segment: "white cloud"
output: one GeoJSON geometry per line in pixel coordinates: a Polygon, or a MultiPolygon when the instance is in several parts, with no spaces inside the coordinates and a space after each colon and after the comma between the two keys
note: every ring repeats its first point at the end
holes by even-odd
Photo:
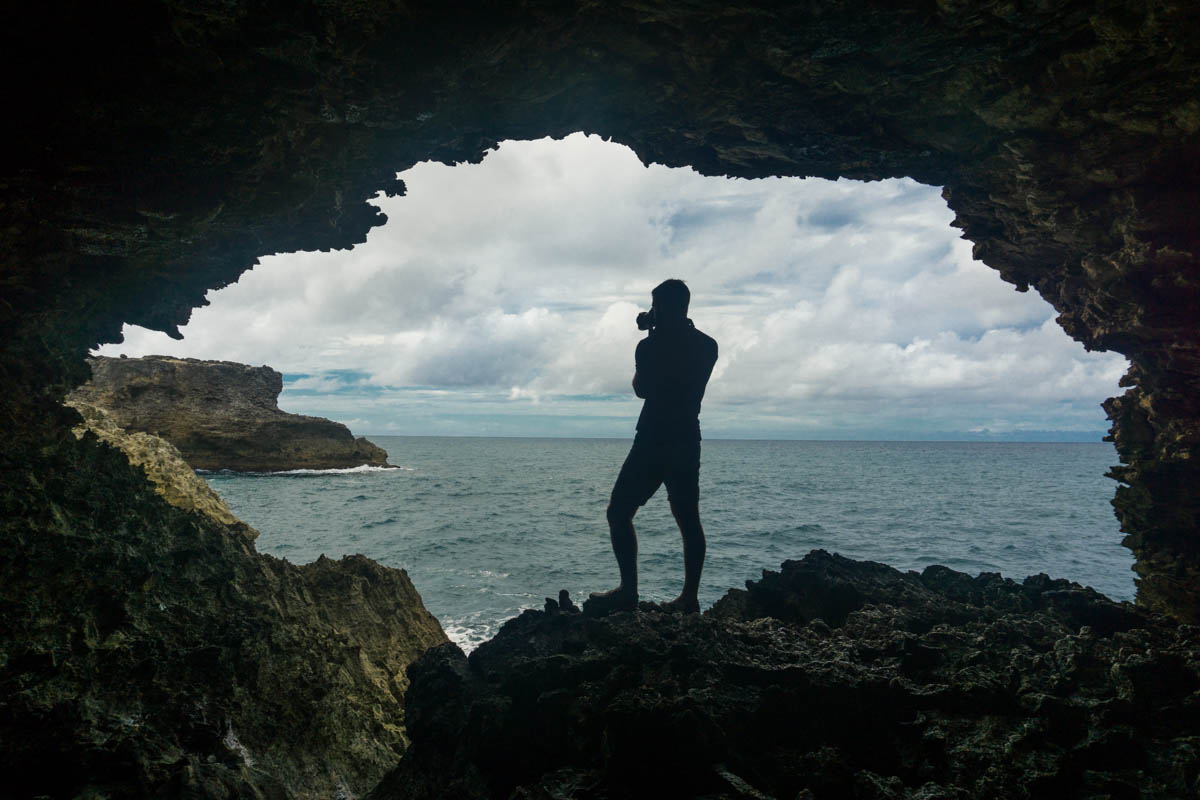
{"type": "Polygon", "coordinates": [[[287,387],[289,391],[303,391],[317,393],[326,393],[338,391],[345,387],[345,383],[336,376],[328,375],[304,376],[303,377],[290,382],[287,387]]]}
{"type": "Polygon", "coordinates": [[[691,171],[642,165],[629,149],[578,134],[561,141],[508,142],[478,165],[421,164],[404,173],[408,196],[377,199],[390,221],[352,251],[271,256],[196,311],[182,341],[128,327],[126,344],[102,347],[103,354],[162,353],[270,364],[291,376],[283,407],[358,422],[368,431],[503,432],[508,417],[535,414],[552,419],[545,430],[629,434],[638,407],[629,394],[636,315],[656,283],[667,277],[685,277],[693,291],[692,319],[720,342],[721,354],[705,403],[705,430],[735,434],[835,436],[879,432],[1051,429],[1096,431],[1107,426],[1097,404],[1116,390],[1126,362],[1115,354],[1086,353],[1053,323],[1053,309],[1033,293],[1020,294],[970,255],[970,244],[959,239],[938,190],[906,179],[877,182],[707,179],[691,171]]]}

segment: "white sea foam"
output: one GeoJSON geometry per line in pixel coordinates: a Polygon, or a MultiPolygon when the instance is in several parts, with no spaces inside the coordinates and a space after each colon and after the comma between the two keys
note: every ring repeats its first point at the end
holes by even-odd
{"type": "Polygon", "coordinates": [[[501,625],[511,617],[507,614],[497,617],[494,612],[479,610],[451,618],[439,619],[448,638],[468,654],[481,644],[495,636],[501,625]]]}
{"type": "Polygon", "coordinates": [[[481,644],[494,636],[496,630],[488,630],[466,625],[445,624],[443,628],[448,638],[462,649],[464,653],[470,653],[481,644]]]}
{"type": "Polygon", "coordinates": [[[364,464],[359,466],[347,468],[315,469],[301,469],[272,472],[262,474],[283,475],[321,475],[370,473],[374,472],[413,471],[412,467],[397,466],[393,467],[387,467],[368,465],[364,464]]]}
{"type": "Polygon", "coordinates": [[[240,472],[232,470],[195,470],[200,474],[231,474],[253,476],[306,476],[375,473],[390,473],[400,471],[414,471],[414,467],[400,466],[377,466],[364,464],[355,467],[343,468],[313,469],[300,469],[273,471],[258,471],[240,472]]]}

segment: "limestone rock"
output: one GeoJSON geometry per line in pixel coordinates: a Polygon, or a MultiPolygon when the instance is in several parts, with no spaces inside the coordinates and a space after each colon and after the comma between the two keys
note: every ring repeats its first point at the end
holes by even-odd
{"type": "Polygon", "coordinates": [[[172,506],[122,452],[89,436],[68,435],[53,450],[17,450],[23,470],[5,475],[0,500],[11,511],[0,517],[0,760],[5,797],[221,797],[320,798],[361,796],[398,760],[406,745],[403,699],[406,666],[427,648],[448,641],[403,570],[387,568],[358,555],[299,566],[255,552],[243,526],[228,526],[205,514],[172,506]],[[58,498],[51,506],[21,503],[39,490],[58,498]]]}
{"type": "Polygon", "coordinates": [[[178,449],[161,437],[139,432],[130,433],[119,427],[104,409],[76,400],[70,404],[82,415],[84,422],[73,431],[78,437],[89,431],[103,441],[121,450],[133,465],[142,468],[155,487],[156,492],[172,505],[181,509],[204,514],[221,523],[245,531],[252,539],[257,537],[257,531],[234,516],[226,503],[184,459],[178,449]]]}
{"type": "Polygon", "coordinates": [[[555,798],[559,800],[616,800],[624,798],[800,798],[1191,797],[1200,789],[1195,730],[1200,730],[1200,657],[1194,627],[1169,624],[1072,583],[1036,575],[1020,583],[985,574],[975,578],[939,566],[909,573],[816,551],[729,595],[701,617],[637,610],[594,619],[547,602],[547,611],[526,611],[466,658],[452,643],[433,649],[411,667],[406,710],[412,744],[401,764],[369,796],[375,800],[402,798],[555,798]]]}
{"type": "Polygon", "coordinates": [[[142,358],[91,358],[92,379],[67,397],[70,404],[86,403],[105,409],[114,423],[125,430],[151,433],[171,441],[195,469],[250,471],[345,468],[364,465],[387,466],[387,452],[362,437],[355,439],[344,425],[322,418],[286,413],[277,408],[277,398],[282,389],[282,375],[268,366],[256,367],[230,362],[149,356],[142,358]]]}

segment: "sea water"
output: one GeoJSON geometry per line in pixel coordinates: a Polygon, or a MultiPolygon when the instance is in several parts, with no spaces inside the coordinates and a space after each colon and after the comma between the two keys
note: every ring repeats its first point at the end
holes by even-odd
{"type": "MultiPolygon", "coordinates": [[[[702,444],[701,513],[708,545],[700,598],[706,608],[727,591],[817,547],[909,571],[938,563],[967,573],[996,572],[1018,580],[1040,572],[1089,585],[1115,599],[1133,599],[1132,555],[1123,546],[1110,502],[1117,484],[1102,475],[1118,460],[1111,444],[758,441],[707,440],[702,444]]],[[[567,588],[578,603],[588,592],[612,588],[618,579],[604,516],[609,492],[631,443],[627,440],[371,436],[401,469],[368,468],[263,474],[213,473],[204,475],[240,518],[259,530],[258,549],[298,564],[357,552],[407,571],[427,606],[454,640],[468,650],[490,637],[505,620],[567,588]]],[[[663,489],[636,516],[642,597],[653,601],[674,599],[682,585],[682,545],[663,489]]]]}

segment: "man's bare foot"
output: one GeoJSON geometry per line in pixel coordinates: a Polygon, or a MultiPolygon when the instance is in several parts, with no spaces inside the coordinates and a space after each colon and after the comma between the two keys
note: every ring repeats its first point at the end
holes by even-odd
{"type": "Polygon", "coordinates": [[[637,607],[638,597],[636,590],[630,590],[623,587],[604,592],[591,593],[588,599],[583,603],[583,614],[591,616],[604,616],[615,611],[632,610],[637,607]]]}
{"type": "Polygon", "coordinates": [[[698,598],[687,598],[681,596],[674,600],[666,603],[660,604],[664,611],[675,613],[681,613],[686,614],[699,613],[699,607],[698,598]]]}

